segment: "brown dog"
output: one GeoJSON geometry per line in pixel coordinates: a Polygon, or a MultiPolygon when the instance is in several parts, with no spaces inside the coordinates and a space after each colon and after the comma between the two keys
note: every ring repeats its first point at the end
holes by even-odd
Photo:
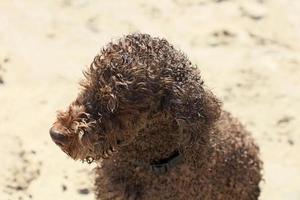
{"type": "Polygon", "coordinates": [[[85,78],[81,83],[82,89],[76,100],[69,107],[67,111],[59,113],[56,121],[50,131],[52,139],[61,149],[75,160],[79,159],[89,162],[96,160],[103,160],[97,170],[96,187],[97,198],[103,200],[107,199],[170,200],[257,200],[260,192],[259,185],[261,178],[261,162],[258,157],[258,148],[240,123],[226,112],[221,110],[220,102],[204,85],[196,66],[192,65],[185,55],[177,50],[164,39],[154,38],[146,34],[132,34],[124,37],[114,43],[109,43],[94,60],[89,68],[84,72],[85,78]]]}

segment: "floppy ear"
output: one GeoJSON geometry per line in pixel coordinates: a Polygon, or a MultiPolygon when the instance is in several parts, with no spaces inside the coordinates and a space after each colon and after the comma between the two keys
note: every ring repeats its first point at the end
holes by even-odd
{"type": "Polygon", "coordinates": [[[220,117],[221,109],[221,104],[219,100],[209,91],[205,91],[202,87],[195,89],[185,89],[178,92],[176,90],[169,102],[170,103],[169,108],[174,117],[179,128],[180,134],[180,142],[185,146],[190,146],[197,141],[201,142],[202,135],[208,132],[209,127],[220,117]],[[200,129],[202,134],[198,134],[200,129]]]}
{"type": "Polygon", "coordinates": [[[177,87],[174,92],[170,100],[170,106],[171,112],[175,114],[175,119],[180,119],[185,121],[189,124],[198,123],[209,125],[214,122],[219,118],[221,111],[221,103],[209,90],[205,90],[202,86],[196,85],[191,85],[184,88],[177,87]]]}

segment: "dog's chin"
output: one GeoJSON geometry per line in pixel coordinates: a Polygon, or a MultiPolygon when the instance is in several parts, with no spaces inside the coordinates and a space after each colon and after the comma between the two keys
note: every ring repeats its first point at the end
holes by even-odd
{"type": "Polygon", "coordinates": [[[118,151],[118,147],[110,145],[104,145],[106,146],[97,147],[97,145],[92,153],[91,150],[83,160],[84,161],[88,162],[86,163],[91,163],[95,161],[95,162],[100,161],[105,159],[109,159],[113,157],[114,154],[118,151]]]}
{"type": "Polygon", "coordinates": [[[109,159],[111,156],[104,157],[103,155],[96,155],[90,156],[92,155],[88,155],[85,157],[80,159],[83,163],[87,163],[90,164],[94,162],[96,163],[102,161],[104,159],[109,159]]]}
{"type": "Polygon", "coordinates": [[[75,145],[73,144],[70,146],[66,148],[61,147],[62,151],[68,155],[70,157],[75,160],[79,160],[85,163],[85,162],[90,164],[94,162],[100,161],[104,159],[110,159],[121,147],[123,143],[119,143],[119,146],[116,142],[112,144],[104,140],[102,141],[97,141],[81,140],[81,142],[75,145]],[[73,150],[72,148],[73,146],[77,147],[73,150]]]}
{"type": "Polygon", "coordinates": [[[72,147],[68,147],[64,148],[61,147],[61,150],[69,157],[76,161],[78,160],[82,160],[83,161],[87,157],[88,151],[84,149],[80,148],[81,149],[72,149],[72,147]]]}

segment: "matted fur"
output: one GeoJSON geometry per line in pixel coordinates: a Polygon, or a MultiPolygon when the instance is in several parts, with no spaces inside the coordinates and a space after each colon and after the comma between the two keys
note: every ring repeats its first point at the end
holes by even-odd
{"type": "Polygon", "coordinates": [[[146,34],[131,34],[108,44],[94,60],[91,65],[84,73],[85,79],[81,81],[82,89],[76,100],[71,104],[67,111],[59,113],[53,128],[65,137],[59,145],[63,151],[73,158],[91,162],[95,160],[103,160],[97,170],[96,187],[97,199],[102,200],[108,199],[183,200],[189,199],[202,200],[254,200],[258,198],[260,189],[258,185],[261,179],[261,162],[258,157],[258,148],[240,123],[228,113],[221,110],[221,105],[219,101],[204,85],[198,70],[188,59],[184,54],[177,50],[164,39],[156,38],[146,34]],[[183,157],[183,161],[163,173],[157,173],[150,168],[151,164],[169,157],[174,151],[178,151],[183,157]]]}

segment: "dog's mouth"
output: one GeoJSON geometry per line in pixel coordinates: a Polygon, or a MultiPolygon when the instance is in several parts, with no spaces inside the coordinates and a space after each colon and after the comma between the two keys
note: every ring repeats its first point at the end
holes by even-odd
{"type": "Polygon", "coordinates": [[[90,164],[95,161],[103,160],[104,159],[108,159],[112,157],[114,153],[116,153],[118,151],[118,147],[114,145],[109,144],[103,145],[105,144],[98,144],[100,143],[96,144],[94,149],[92,150],[90,150],[90,152],[83,160],[83,162],[88,162],[86,163],[90,164]]]}
{"type": "Polygon", "coordinates": [[[104,159],[108,159],[111,158],[114,153],[118,151],[115,150],[109,150],[104,153],[100,155],[93,156],[89,155],[85,157],[82,161],[87,163],[90,164],[94,162],[99,161],[104,159]]]}
{"type": "Polygon", "coordinates": [[[109,159],[117,152],[123,147],[131,143],[133,139],[123,137],[123,135],[107,134],[108,135],[103,134],[100,136],[97,134],[90,134],[86,136],[88,137],[83,137],[82,141],[83,143],[83,147],[87,149],[86,152],[85,157],[83,157],[82,161],[90,164],[90,163],[105,159],[109,159]]]}

